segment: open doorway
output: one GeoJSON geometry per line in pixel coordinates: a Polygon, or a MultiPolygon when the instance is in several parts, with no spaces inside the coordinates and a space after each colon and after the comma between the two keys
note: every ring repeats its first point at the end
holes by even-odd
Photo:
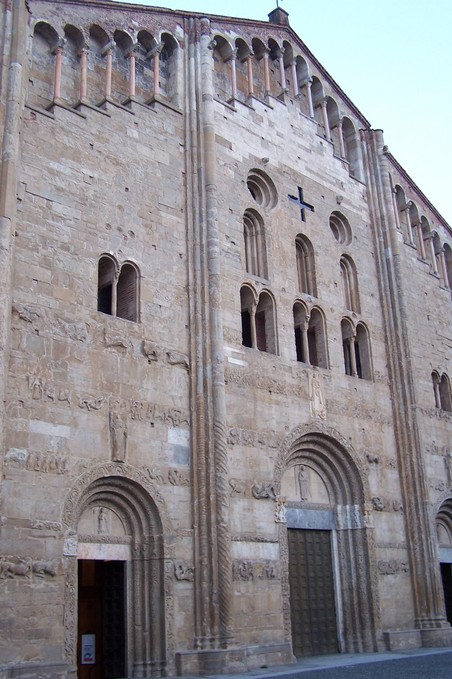
{"type": "Polygon", "coordinates": [[[119,679],[126,676],[126,651],[127,641],[125,620],[126,594],[125,595],[126,580],[125,575],[126,561],[115,561],[79,559],[78,564],[78,642],[77,655],[78,679],[119,679]]]}

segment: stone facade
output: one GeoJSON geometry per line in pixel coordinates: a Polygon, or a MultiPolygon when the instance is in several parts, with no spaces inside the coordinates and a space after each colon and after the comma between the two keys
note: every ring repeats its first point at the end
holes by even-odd
{"type": "Polygon", "coordinates": [[[14,0],[3,5],[0,111],[2,136],[1,235],[2,301],[0,383],[2,391],[0,561],[0,677],[139,677],[236,671],[292,661],[296,655],[323,650],[304,646],[311,632],[297,628],[304,602],[296,593],[298,538],[327,535],[333,619],[330,641],[339,653],[451,644],[452,561],[451,342],[452,230],[384,145],[382,131],[374,130],[289,26],[287,13],[277,8],[265,23],[97,1],[14,0]],[[96,634],[94,659],[87,648],[96,634]]]}

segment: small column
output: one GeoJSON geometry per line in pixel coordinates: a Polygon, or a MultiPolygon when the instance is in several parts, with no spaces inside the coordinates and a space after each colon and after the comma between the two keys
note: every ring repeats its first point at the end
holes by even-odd
{"type": "Polygon", "coordinates": [[[439,253],[439,258],[440,266],[442,274],[442,278],[444,283],[444,287],[448,289],[450,289],[451,285],[451,281],[449,281],[448,273],[447,268],[445,257],[445,252],[444,247],[442,247],[439,253]]]}
{"type": "Polygon", "coordinates": [[[342,119],[338,122],[337,126],[338,132],[340,151],[340,153],[341,157],[345,159],[346,157],[344,140],[343,135],[343,128],[342,119]]]}
{"type": "Polygon", "coordinates": [[[55,54],[54,84],[54,92],[53,97],[54,101],[61,98],[61,84],[62,62],[62,56],[65,40],[61,38],[58,42],[56,46],[52,51],[53,54],[55,54]]]}
{"type": "Polygon", "coordinates": [[[435,407],[437,408],[441,408],[441,400],[439,388],[439,383],[434,377],[433,379],[433,385],[434,393],[435,407]]]}
{"type": "Polygon", "coordinates": [[[308,78],[306,82],[307,93],[309,112],[310,117],[313,119],[315,118],[314,111],[314,109],[312,97],[312,78],[308,78]]]}
{"type": "Polygon", "coordinates": [[[256,305],[253,305],[253,307],[251,310],[251,320],[250,318],[251,324],[251,342],[252,348],[256,349],[257,347],[256,325],[255,322],[256,305]]]}
{"type": "Polygon", "coordinates": [[[112,52],[116,45],[115,41],[110,41],[102,50],[101,54],[106,57],[106,62],[105,85],[105,99],[111,99],[112,69],[112,52]]]}
{"type": "Polygon", "coordinates": [[[396,199],[396,191],[393,187],[392,190],[392,200],[395,218],[396,226],[397,230],[401,230],[400,220],[396,199]]]}
{"type": "MultiPolygon", "coordinates": [[[[432,271],[434,274],[438,275],[438,269],[436,256],[433,238],[433,234],[429,234],[428,239],[429,243],[428,246],[430,250],[431,255],[431,259],[432,271]]],[[[420,229],[419,233],[421,238],[422,238],[422,232],[420,229]]]]}
{"type": "Polygon", "coordinates": [[[292,76],[293,84],[293,97],[297,97],[299,93],[298,80],[298,76],[296,68],[296,62],[294,59],[291,63],[292,76]]]}
{"type": "Polygon", "coordinates": [[[253,96],[254,94],[253,74],[252,61],[254,55],[251,51],[248,56],[246,58],[247,65],[248,85],[248,96],[253,96]]]}
{"type": "Polygon", "coordinates": [[[237,86],[236,63],[236,56],[237,52],[235,49],[230,59],[231,65],[231,80],[232,94],[232,98],[234,101],[237,97],[237,86]]]}
{"type": "Polygon", "coordinates": [[[267,95],[271,94],[270,78],[269,67],[269,52],[265,51],[262,56],[264,64],[264,83],[265,95],[267,95]]]}
{"type": "Polygon", "coordinates": [[[83,102],[87,99],[87,60],[88,48],[85,44],[79,52],[80,62],[80,70],[81,68],[80,77],[80,101],[83,102]]]}
{"type": "Polygon", "coordinates": [[[351,337],[347,339],[347,341],[349,345],[350,359],[350,364],[351,372],[352,376],[356,377],[358,376],[356,363],[355,344],[355,337],[351,337]]]}
{"type": "Polygon", "coordinates": [[[136,93],[136,89],[135,66],[136,58],[135,53],[138,46],[134,45],[127,56],[129,59],[129,97],[131,98],[135,97],[136,93]]]}
{"type": "Polygon", "coordinates": [[[407,204],[405,209],[406,213],[407,221],[408,234],[409,244],[414,245],[413,233],[411,220],[410,213],[410,209],[412,205],[413,204],[410,200],[407,204]]]}
{"type": "Polygon", "coordinates": [[[419,247],[421,258],[426,261],[426,256],[425,245],[423,237],[422,229],[420,221],[418,221],[416,225],[412,225],[416,227],[418,236],[419,247]]]}
{"type": "Polygon", "coordinates": [[[309,353],[308,335],[307,334],[308,329],[309,319],[307,318],[301,327],[302,352],[303,352],[304,361],[307,365],[311,365],[309,353]]]}
{"type": "Polygon", "coordinates": [[[327,100],[328,99],[324,98],[321,103],[322,112],[325,131],[325,135],[326,139],[331,141],[331,135],[327,111],[327,100]]]}
{"type": "Polygon", "coordinates": [[[280,69],[281,85],[283,92],[287,92],[287,85],[285,72],[284,59],[284,51],[285,51],[282,47],[279,51],[279,61],[280,69]]]}
{"type": "Polygon", "coordinates": [[[153,59],[153,89],[152,94],[154,98],[159,95],[160,64],[160,55],[162,50],[164,46],[164,42],[160,42],[159,44],[155,46],[147,53],[145,59],[153,59]]]}

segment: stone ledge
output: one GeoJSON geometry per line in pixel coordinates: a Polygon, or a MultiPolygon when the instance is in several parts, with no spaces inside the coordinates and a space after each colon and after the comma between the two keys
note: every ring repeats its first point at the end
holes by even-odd
{"type": "Polygon", "coordinates": [[[386,650],[391,651],[403,650],[419,648],[422,646],[422,643],[420,630],[412,629],[414,630],[390,631],[383,632],[383,638],[386,650]]]}
{"type": "Polygon", "coordinates": [[[200,675],[238,673],[246,672],[263,667],[274,667],[278,665],[285,665],[294,663],[295,659],[292,652],[291,644],[287,643],[268,645],[255,645],[240,648],[184,651],[176,653],[176,670],[178,675],[200,675]]]}
{"type": "Polygon", "coordinates": [[[12,665],[0,665],[0,679],[35,679],[39,676],[39,679],[75,679],[77,672],[76,668],[63,662],[32,662],[28,663],[23,663],[12,665]]]}

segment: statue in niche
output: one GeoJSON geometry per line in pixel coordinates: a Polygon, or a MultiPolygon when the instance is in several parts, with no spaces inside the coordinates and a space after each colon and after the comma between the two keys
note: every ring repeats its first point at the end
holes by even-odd
{"type": "Polygon", "coordinates": [[[452,487],[452,454],[449,450],[446,454],[445,458],[446,472],[447,470],[448,485],[452,487]]]}
{"type": "Polygon", "coordinates": [[[99,508],[98,517],[98,534],[103,535],[105,535],[109,533],[107,522],[107,517],[105,509],[102,507],[99,508]]]}
{"type": "Polygon", "coordinates": [[[126,461],[127,441],[127,421],[121,414],[118,409],[109,411],[109,422],[111,438],[112,454],[112,461],[122,463],[126,461]]]}
{"type": "Polygon", "coordinates": [[[326,406],[323,391],[322,377],[316,370],[310,374],[310,404],[311,416],[315,418],[326,419],[326,406]]]}
{"type": "Polygon", "coordinates": [[[299,487],[300,491],[300,495],[301,501],[308,501],[310,497],[310,480],[309,471],[305,465],[300,465],[298,476],[299,487]]]}

